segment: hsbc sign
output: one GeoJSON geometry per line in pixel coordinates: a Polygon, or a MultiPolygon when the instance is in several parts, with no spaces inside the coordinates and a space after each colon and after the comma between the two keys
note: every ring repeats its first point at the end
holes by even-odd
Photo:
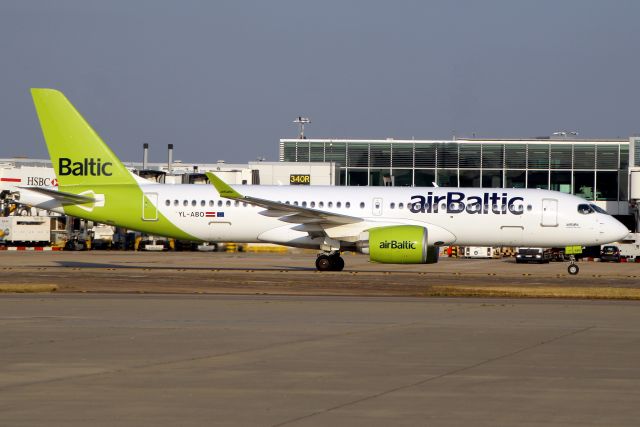
{"type": "Polygon", "coordinates": [[[27,177],[27,185],[34,186],[46,187],[53,186],[58,186],[58,182],[57,179],[53,178],[49,178],[30,176],[31,177],[27,177]]]}

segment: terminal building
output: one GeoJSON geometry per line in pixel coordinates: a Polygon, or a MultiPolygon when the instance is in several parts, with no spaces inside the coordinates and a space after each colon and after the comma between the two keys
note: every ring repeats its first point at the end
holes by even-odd
{"type": "Polygon", "coordinates": [[[633,231],[639,230],[636,199],[640,198],[640,137],[627,139],[583,139],[560,137],[542,137],[526,139],[381,140],[319,139],[280,139],[279,158],[281,162],[330,162],[339,165],[339,185],[360,186],[428,186],[455,187],[523,188],[549,189],[577,195],[594,202],[622,221],[633,231]],[[630,191],[635,192],[630,199],[630,191]]]}

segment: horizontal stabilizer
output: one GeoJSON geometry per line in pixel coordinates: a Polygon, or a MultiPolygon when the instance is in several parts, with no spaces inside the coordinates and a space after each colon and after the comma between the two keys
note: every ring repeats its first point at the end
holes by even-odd
{"type": "Polygon", "coordinates": [[[47,188],[39,187],[19,187],[19,188],[28,190],[43,194],[53,198],[59,201],[64,204],[78,204],[95,203],[96,199],[92,197],[55,190],[47,188]]]}

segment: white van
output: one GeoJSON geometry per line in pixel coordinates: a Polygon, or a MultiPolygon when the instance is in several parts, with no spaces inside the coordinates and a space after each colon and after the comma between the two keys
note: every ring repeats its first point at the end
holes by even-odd
{"type": "Polygon", "coordinates": [[[493,247],[465,247],[464,250],[463,257],[468,258],[493,258],[494,251],[493,247]]]}

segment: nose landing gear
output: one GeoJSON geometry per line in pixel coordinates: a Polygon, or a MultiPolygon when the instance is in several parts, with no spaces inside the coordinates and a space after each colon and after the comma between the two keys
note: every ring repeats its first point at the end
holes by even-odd
{"type": "Polygon", "coordinates": [[[569,255],[570,261],[570,263],[567,269],[569,274],[572,275],[577,275],[579,271],[579,267],[578,266],[575,262],[575,256],[573,255],[569,255]]]}
{"type": "Polygon", "coordinates": [[[345,264],[343,259],[338,251],[327,254],[323,253],[319,254],[316,260],[316,267],[318,271],[342,271],[345,264]]]}

